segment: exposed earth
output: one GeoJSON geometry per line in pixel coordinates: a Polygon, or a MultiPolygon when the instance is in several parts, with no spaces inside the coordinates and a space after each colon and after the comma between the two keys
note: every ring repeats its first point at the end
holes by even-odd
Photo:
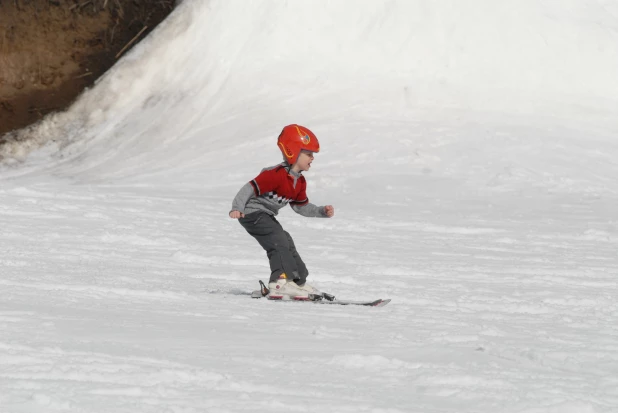
{"type": "Polygon", "coordinates": [[[86,88],[92,85],[98,77],[108,70],[122,55],[141,40],[173,10],[177,0],[0,0],[0,146],[3,142],[2,135],[12,130],[21,128],[37,121],[48,113],[65,108],[86,88]]]}

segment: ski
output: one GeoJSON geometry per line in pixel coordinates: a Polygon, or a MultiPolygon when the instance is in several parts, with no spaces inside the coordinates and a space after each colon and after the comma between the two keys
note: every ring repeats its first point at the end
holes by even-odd
{"type": "Polygon", "coordinates": [[[292,297],[281,295],[269,295],[269,290],[261,280],[260,282],[260,290],[256,290],[251,293],[251,298],[261,298],[265,297],[269,300],[274,301],[282,301],[286,302],[301,301],[311,302],[317,304],[340,305],[351,305],[375,307],[381,307],[386,305],[392,300],[388,299],[379,299],[366,301],[350,300],[338,300],[332,295],[327,293],[317,294],[311,294],[307,297],[292,297]]]}
{"type": "Polygon", "coordinates": [[[332,301],[322,300],[314,302],[317,303],[322,304],[345,305],[356,305],[374,307],[381,307],[386,305],[392,300],[388,299],[379,299],[371,301],[361,301],[339,300],[336,299],[332,301]]]}

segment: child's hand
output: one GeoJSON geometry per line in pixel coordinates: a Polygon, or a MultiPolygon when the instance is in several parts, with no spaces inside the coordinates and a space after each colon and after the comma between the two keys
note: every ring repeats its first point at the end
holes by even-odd
{"type": "Polygon", "coordinates": [[[328,205],[324,207],[324,211],[326,215],[326,216],[330,218],[330,217],[334,216],[334,208],[332,205],[328,205]]]}
{"type": "Polygon", "coordinates": [[[241,211],[232,210],[234,211],[230,211],[229,216],[234,219],[243,218],[245,217],[245,214],[240,212],[241,211]]]}

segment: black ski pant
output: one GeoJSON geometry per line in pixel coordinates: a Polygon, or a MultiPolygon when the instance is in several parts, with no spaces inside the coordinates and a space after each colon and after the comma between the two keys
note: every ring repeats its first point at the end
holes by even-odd
{"type": "Polygon", "coordinates": [[[271,272],[269,282],[276,282],[284,272],[289,280],[293,280],[298,284],[304,284],[308,275],[308,271],[305,265],[297,251],[293,240],[289,233],[283,229],[281,225],[274,216],[264,212],[253,212],[238,220],[240,223],[250,235],[254,237],[266,252],[269,260],[271,272]]]}

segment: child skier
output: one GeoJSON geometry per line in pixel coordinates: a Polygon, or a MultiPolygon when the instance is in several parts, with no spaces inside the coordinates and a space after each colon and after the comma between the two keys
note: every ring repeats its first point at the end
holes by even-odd
{"type": "Polygon", "coordinates": [[[278,146],[283,155],[284,162],[275,166],[264,168],[257,177],[243,186],[234,199],[229,216],[238,220],[248,233],[256,239],[266,252],[270,263],[271,273],[268,286],[270,298],[283,298],[306,297],[310,294],[320,294],[318,290],[306,283],[308,271],[296,249],[292,237],[282,227],[275,217],[280,209],[289,203],[294,211],[306,217],[322,217],[329,218],[334,215],[334,207],[330,205],[319,207],[309,202],[306,193],[306,182],[302,172],[310,169],[314,153],[319,152],[319,143],[315,135],[308,129],[299,125],[293,124],[284,127],[278,138],[278,146]]]}

